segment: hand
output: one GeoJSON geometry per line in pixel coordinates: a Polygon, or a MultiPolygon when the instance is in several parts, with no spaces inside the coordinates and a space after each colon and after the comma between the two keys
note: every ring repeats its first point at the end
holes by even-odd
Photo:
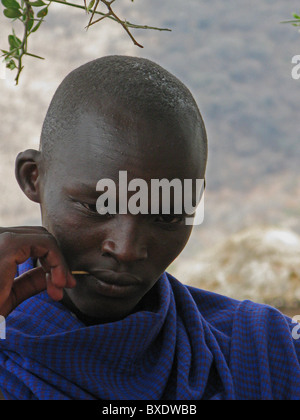
{"type": "Polygon", "coordinates": [[[6,316],[22,302],[32,296],[46,289],[49,296],[56,301],[61,300],[63,296],[63,287],[71,288],[76,285],[76,281],[71,274],[55,239],[44,227],[15,227],[13,228],[0,228],[0,315],[6,316]],[[33,269],[21,275],[15,279],[18,264],[21,264],[31,257],[39,259],[41,266],[33,269]]]}

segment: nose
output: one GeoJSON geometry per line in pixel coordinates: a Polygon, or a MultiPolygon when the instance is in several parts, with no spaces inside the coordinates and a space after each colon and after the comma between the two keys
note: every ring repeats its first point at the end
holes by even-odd
{"type": "Polygon", "coordinates": [[[138,261],[145,260],[148,256],[145,231],[142,227],[140,223],[136,220],[136,216],[118,215],[119,220],[112,229],[110,229],[106,238],[102,243],[102,255],[108,257],[112,257],[120,263],[130,263],[138,261]]]}

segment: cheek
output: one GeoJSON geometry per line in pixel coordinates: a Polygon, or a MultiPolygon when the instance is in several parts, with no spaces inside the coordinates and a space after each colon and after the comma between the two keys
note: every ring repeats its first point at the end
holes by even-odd
{"type": "Polygon", "coordinates": [[[48,201],[44,205],[42,209],[43,223],[44,227],[55,237],[62,252],[68,260],[70,254],[74,259],[74,255],[79,255],[81,251],[85,248],[87,242],[91,242],[90,240],[92,230],[87,221],[80,218],[78,216],[72,209],[68,208],[62,204],[62,201],[57,200],[56,202],[49,197],[48,201]]]}
{"type": "Polygon", "coordinates": [[[188,226],[184,226],[181,230],[174,232],[160,235],[158,238],[157,236],[154,244],[153,242],[152,255],[158,260],[159,258],[161,265],[165,267],[170,265],[177,257],[182,251],[187,243],[192,231],[192,227],[188,226]]]}

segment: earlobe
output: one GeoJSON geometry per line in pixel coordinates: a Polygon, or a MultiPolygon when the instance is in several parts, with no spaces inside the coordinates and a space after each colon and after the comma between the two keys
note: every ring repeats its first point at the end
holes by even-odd
{"type": "Polygon", "coordinates": [[[16,159],[15,166],[15,175],[19,185],[24,193],[30,200],[35,202],[40,203],[40,193],[41,171],[41,156],[40,152],[32,149],[30,149],[23,152],[19,153],[16,159]]]}

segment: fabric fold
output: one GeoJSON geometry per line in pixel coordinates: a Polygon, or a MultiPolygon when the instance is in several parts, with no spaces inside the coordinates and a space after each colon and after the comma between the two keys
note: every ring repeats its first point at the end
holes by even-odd
{"type": "MultiPolygon", "coordinates": [[[[61,303],[53,301],[44,291],[19,305],[7,318],[6,340],[0,340],[0,387],[6,399],[50,399],[152,400],[251,399],[300,399],[299,343],[291,337],[292,321],[273,308],[247,301],[241,302],[212,293],[183,285],[168,273],[164,273],[151,291],[156,298],[151,308],[141,302],[138,311],[119,321],[100,325],[86,326],[79,320],[61,303]]],[[[19,275],[24,268],[20,266],[19,275]]],[[[27,263],[26,270],[31,268],[27,263]]]]}

